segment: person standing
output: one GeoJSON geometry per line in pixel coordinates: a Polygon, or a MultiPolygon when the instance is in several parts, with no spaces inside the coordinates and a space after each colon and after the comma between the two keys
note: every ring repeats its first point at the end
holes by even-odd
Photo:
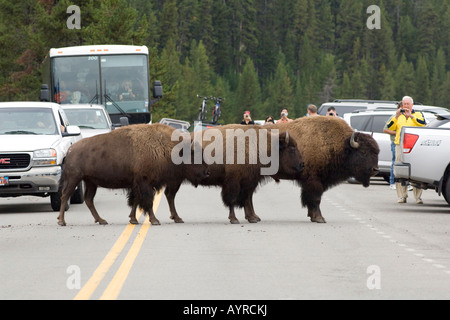
{"type": "Polygon", "coordinates": [[[253,125],[255,124],[253,120],[251,119],[251,115],[250,111],[245,111],[243,115],[243,119],[241,123],[243,125],[253,125]]]}
{"type": "MultiPolygon", "coordinates": [[[[402,150],[402,146],[400,144],[400,140],[401,130],[403,126],[414,126],[421,127],[426,125],[426,121],[422,113],[423,112],[416,112],[413,108],[414,103],[413,99],[409,96],[405,96],[402,100],[403,106],[402,108],[397,109],[395,116],[391,120],[387,127],[388,130],[391,130],[396,132],[395,142],[396,148],[395,152],[396,156],[396,161],[401,161],[402,150]]],[[[396,185],[396,189],[398,197],[398,203],[406,203],[408,195],[407,192],[407,186],[402,186],[402,184],[397,182],[396,185]]],[[[422,193],[422,189],[413,186],[413,191],[415,199],[417,204],[423,204],[423,200],[421,199],[422,193]]]]}
{"type": "Polygon", "coordinates": [[[307,111],[307,115],[310,116],[315,116],[319,115],[317,113],[318,111],[317,106],[313,105],[315,104],[310,104],[309,106],[308,104],[307,111]]]}
{"type": "Polygon", "coordinates": [[[277,123],[284,123],[293,121],[293,120],[288,118],[288,112],[287,108],[283,108],[281,112],[281,116],[280,120],[277,120],[277,123]]]}
{"type": "MultiPolygon", "coordinates": [[[[382,132],[390,135],[391,145],[392,160],[390,174],[389,182],[390,184],[390,188],[394,190],[396,189],[395,182],[395,178],[393,170],[394,168],[394,164],[396,160],[396,154],[395,150],[396,146],[395,142],[396,136],[396,131],[390,130],[389,131],[388,126],[396,115],[395,113],[387,122],[382,132]]],[[[397,109],[402,109],[403,105],[402,101],[400,101],[397,106],[397,109]]]]}

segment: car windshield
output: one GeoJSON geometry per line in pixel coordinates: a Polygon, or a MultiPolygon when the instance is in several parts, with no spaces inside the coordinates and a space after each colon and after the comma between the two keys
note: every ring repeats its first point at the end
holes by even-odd
{"type": "Polygon", "coordinates": [[[80,128],[97,129],[109,129],[109,125],[105,115],[103,111],[98,109],[85,109],[81,108],[79,109],[72,108],[64,110],[68,118],[71,125],[79,126],[80,128]]]}
{"type": "Polygon", "coordinates": [[[14,134],[15,135],[55,135],[59,133],[55,122],[55,120],[51,109],[43,108],[0,108],[0,135],[14,134]]]}

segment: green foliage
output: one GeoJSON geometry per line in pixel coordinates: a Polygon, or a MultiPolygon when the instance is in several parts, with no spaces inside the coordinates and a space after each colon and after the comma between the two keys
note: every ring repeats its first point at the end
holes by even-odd
{"type": "MultiPolygon", "coordinates": [[[[22,1],[0,0],[0,100],[37,100],[41,79],[40,70],[42,61],[50,48],[104,43],[146,45],[150,48],[150,64],[151,80],[162,80],[165,97],[153,106],[154,121],[164,117],[173,117],[190,121],[196,118],[200,102],[196,95],[219,96],[224,98],[221,123],[239,122],[245,109],[251,110],[253,119],[261,119],[270,114],[277,118],[281,107],[288,107],[292,117],[304,116],[308,103],[320,104],[337,98],[360,98],[398,100],[406,94],[425,104],[450,106],[450,0],[401,0],[378,2],[381,12],[381,29],[369,30],[366,25],[369,15],[366,10],[374,1],[337,0],[232,0],[224,1],[202,0],[106,0],[102,1],[86,0],[71,1],[31,0],[22,1]],[[66,12],[68,5],[77,4],[81,10],[81,30],[69,30],[65,24],[70,15],[66,12]]],[[[214,105],[209,102],[209,113],[214,105]]]]}

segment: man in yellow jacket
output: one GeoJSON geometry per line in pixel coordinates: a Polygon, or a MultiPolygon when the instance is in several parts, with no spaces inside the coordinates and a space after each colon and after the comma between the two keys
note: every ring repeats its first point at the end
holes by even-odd
{"type": "MultiPolygon", "coordinates": [[[[422,113],[423,112],[417,112],[413,110],[414,101],[411,97],[406,96],[402,99],[403,107],[398,109],[396,113],[391,120],[387,126],[389,130],[396,131],[396,136],[395,140],[396,150],[395,149],[396,157],[396,161],[401,161],[402,146],[400,144],[400,138],[401,130],[403,126],[426,126],[426,121],[422,113]]],[[[396,189],[398,197],[398,203],[405,203],[408,196],[407,191],[407,186],[402,186],[401,183],[396,183],[396,189]]],[[[422,189],[414,187],[413,190],[414,195],[417,204],[424,204],[421,198],[422,194],[422,189]]]]}

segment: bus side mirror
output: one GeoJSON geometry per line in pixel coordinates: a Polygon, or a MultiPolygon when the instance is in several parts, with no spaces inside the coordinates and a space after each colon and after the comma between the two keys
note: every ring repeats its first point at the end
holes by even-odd
{"type": "Polygon", "coordinates": [[[154,81],[153,86],[153,97],[159,99],[161,99],[163,96],[163,88],[161,82],[162,81],[154,81]]]}
{"type": "Polygon", "coordinates": [[[40,101],[47,102],[51,101],[50,100],[50,93],[49,88],[47,84],[43,84],[41,85],[40,96],[40,101]]]}

